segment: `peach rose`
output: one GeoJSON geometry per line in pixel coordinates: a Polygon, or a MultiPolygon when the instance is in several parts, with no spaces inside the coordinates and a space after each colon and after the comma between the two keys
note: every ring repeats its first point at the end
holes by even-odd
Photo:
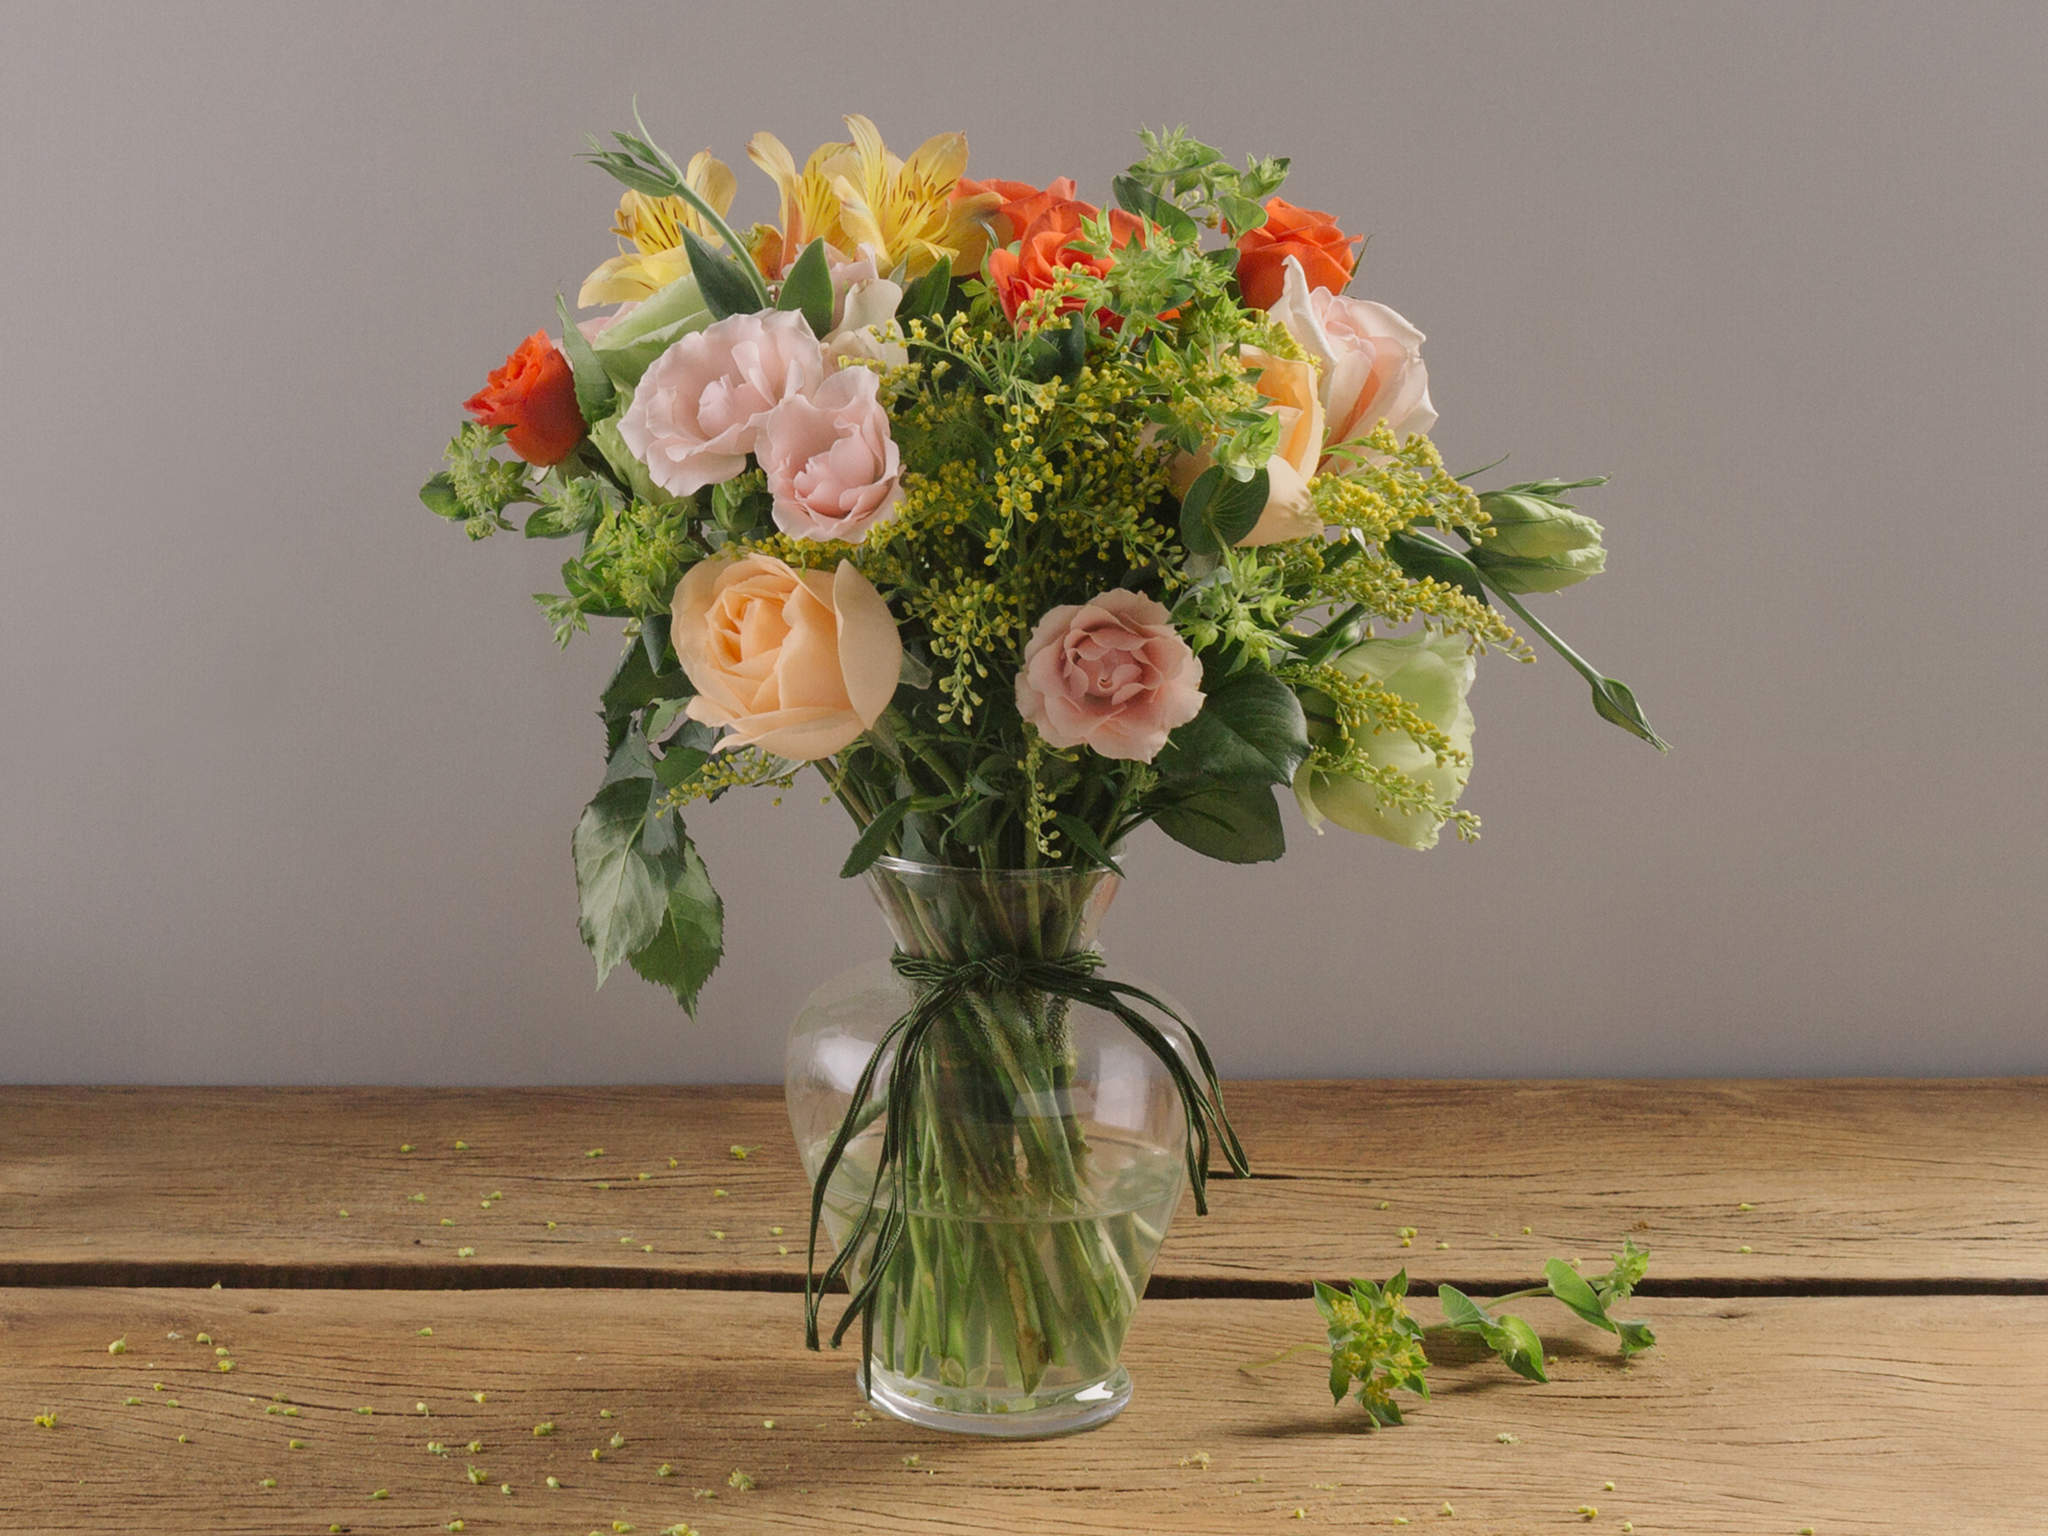
{"type": "Polygon", "coordinates": [[[992,194],[1001,201],[985,215],[1000,240],[1005,243],[1018,240],[1038,216],[1053,206],[1077,200],[1077,185],[1071,177],[1059,177],[1043,189],[1021,181],[997,179],[976,182],[963,176],[956,187],[955,198],[964,198],[992,194]]]}
{"type": "MultiPolygon", "coordinates": [[[[1301,266],[1290,257],[1285,266],[1283,295],[1269,313],[1321,367],[1320,397],[1325,410],[1325,451],[1363,440],[1382,420],[1397,437],[1427,432],[1438,419],[1428,394],[1427,371],[1419,352],[1425,335],[1387,306],[1311,288],[1301,266]]],[[[1343,468],[1342,458],[1328,467],[1343,468]]]]}
{"type": "Polygon", "coordinates": [[[633,455],[646,465],[655,484],[683,497],[742,473],[755,444],[761,420],[785,397],[815,388],[824,380],[824,364],[819,342],[799,312],[791,311],[730,316],[675,342],[648,365],[619,424],[620,435],[633,455]]]}
{"type": "MultiPolygon", "coordinates": [[[[1256,385],[1281,421],[1279,449],[1267,462],[1269,485],[1267,502],[1256,525],[1236,543],[1243,548],[1320,535],[1324,525],[1314,509],[1308,482],[1316,472],[1323,452],[1324,416],[1314,367],[1302,360],[1280,358],[1256,347],[1241,348],[1241,360],[1247,371],[1257,373],[1256,385]]],[[[1197,477],[1214,462],[1207,451],[1195,454],[1176,454],[1167,469],[1175,492],[1184,497],[1197,477]]]]}
{"type": "Polygon", "coordinates": [[[1293,259],[1305,267],[1309,281],[1318,289],[1341,290],[1351,277],[1358,259],[1353,248],[1361,237],[1346,236],[1328,213],[1298,207],[1275,195],[1266,204],[1267,220],[1260,228],[1243,233],[1236,242],[1240,253],[1236,271],[1241,293],[1248,308],[1269,309],[1283,294],[1283,262],[1293,259]]]}
{"type": "Polygon", "coordinates": [[[1034,627],[1015,686],[1019,711],[1051,745],[1063,748],[1086,745],[1105,757],[1149,762],[1162,748],[1172,730],[1193,720],[1203,706],[1200,662],[1171,625],[1167,609],[1133,590],[1111,589],[1082,604],[1052,608],[1034,627]]]}
{"type": "Polygon", "coordinates": [[[893,697],[901,667],[902,647],[894,619],[880,594],[848,561],[832,572],[796,570],[777,558],[757,553],[737,558],[713,558],[691,567],[679,585],[672,608],[672,639],[682,666],[698,693],[687,706],[691,719],[730,730],[720,748],[751,745],[780,757],[803,761],[825,758],[849,745],[879,718],[893,697]]]}
{"type": "Polygon", "coordinates": [[[789,396],[764,417],[755,448],[773,500],[773,520],[784,533],[804,539],[859,541],[869,528],[893,515],[900,500],[901,462],[886,410],[878,398],[878,376],[866,367],[850,367],[832,376],[810,394],[789,396]]]}

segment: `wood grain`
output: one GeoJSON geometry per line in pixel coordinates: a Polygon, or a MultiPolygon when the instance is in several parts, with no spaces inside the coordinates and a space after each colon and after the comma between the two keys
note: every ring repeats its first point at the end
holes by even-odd
{"type": "MultiPolygon", "coordinates": [[[[1309,1277],[1388,1272],[1400,1262],[1431,1282],[1509,1286],[1554,1252],[1599,1254],[1626,1232],[1653,1247],[1656,1288],[1725,1292],[1852,1288],[2048,1289],[2048,1079],[1928,1082],[1238,1083],[1228,1093],[1258,1178],[1216,1181],[1207,1221],[1184,1209],[1158,1266],[1160,1294],[1285,1294],[1309,1277]]],[[[534,1285],[787,1286],[799,1283],[807,1194],[775,1088],[488,1090],[257,1090],[0,1088],[0,1283],[241,1283],[430,1286],[534,1285]]]]}
{"type": "Polygon", "coordinates": [[[2039,1475],[2048,1420],[2048,1299],[2005,1297],[1641,1301],[1661,1346],[1623,1368],[1591,1329],[1542,1316],[1559,1358],[1550,1386],[1521,1384],[1488,1361],[1440,1362],[1436,1394],[1403,1429],[1366,1434],[1355,1407],[1333,1408],[1313,1357],[1246,1375],[1238,1364],[1320,1331],[1308,1302],[1148,1301],[1126,1354],[1139,1388],[1127,1414],[1103,1431],[1054,1444],[1002,1445],[947,1438],[860,1413],[848,1358],[802,1351],[795,1298],[756,1294],[601,1290],[455,1293],[46,1289],[0,1291],[0,1532],[17,1533],[410,1531],[609,1533],[620,1520],[649,1536],[678,1521],[715,1533],[1203,1533],[1308,1528],[1389,1529],[1395,1518],[1448,1530],[1681,1533],[2038,1532],[2048,1527],[2048,1485],[2039,1475]],[[236,1370],[221,1376],[201,1330],[229,1351],[236,1370]],[[726,1486],[735,1468],[756,1479],[751,1492],[726,1486]]]}

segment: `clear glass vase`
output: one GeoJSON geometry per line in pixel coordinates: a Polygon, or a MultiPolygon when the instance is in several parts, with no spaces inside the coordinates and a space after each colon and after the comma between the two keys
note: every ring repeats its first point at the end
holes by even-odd
{"type": "MultiPolygon", "coordinates": [[[[902,1239],[879,1280],[862,1383],[877,1406],[912,1422],[960,1432],[1018,1438],[1066,1434],[1105,1423],[1127,1403],[1132,1387],[1118,1354],[1186,1181],[1186,1114],[1172,1077],[1157,1055],[1110,1011],[1017,984],[969,989],[939,1014],[914,1057],[898,1186],[893,1176],[875,1197],[880,1210],[892,1209],[897,1186],[908,1192],[902,1239]]],[[[997,956],[1055,960],[1090,951],[1120,877],[1097,869],[977,870],[882,859],[867,876],[902,955],[951,963],[997,956]]],[[[792,1127],[814,1185],[877,1045],[918,995],[887,961],[854,967],[813,993],[793,1026],[785,1086],[792,1127]]],[[[826,1190],[821,1243],[844,1244],[869,1199],[888,1116],[880,1085],[888,1080],[893,1044],[856,1119],[859,1126],[826,1190]]],[[[1185,1032],[1156,1019],[1175,1051],[1185,1054],[1185,1032]]],[[[824,1316],[835,1317],[846,1298],[824,1297],[824,1316]]],[[[857,1254],[851,1281],[867,1278],[857,1254]]]]}

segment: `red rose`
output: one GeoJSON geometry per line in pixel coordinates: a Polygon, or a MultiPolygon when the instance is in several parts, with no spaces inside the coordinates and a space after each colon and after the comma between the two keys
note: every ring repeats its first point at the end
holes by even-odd
{"type": "Polygon", "coordinates": [[[1243,300],[1248,307],[1265,310],[1281,298],[1285,259],[1291,255],[1300,261],[1310,288],[1340,292],[1349,280],[1358,259],[1352,248],[1361,237],[1346,236],[1328,213],[1297,207],[1277,196],[1266,202],[1267,222],[1258,229],[1246,231],[1236,242],[1240,253],[1237,276],[1243,300]]]}
{"type": "Polygon", "coordinates": [[[546,467],[563,461],[585,437],[586,427],[576,400],[572,371],[566,357],[543,330],[527,337],[500,367],[490,372],[486,386],[466,401],[464,407],[480,425],[508,428],[507,441],[514,452],[530,464],[546,467]]]}
{"type": "MultiPolygon", "coordinates": [[[[1016,251],[998,247],[988,255],[989,283],[1012,322],[1031,297],[1050,288],[1064,270],[1078,270],[1100,277],[1114,266],[1114,257],[1087,252],[1075,245],[1084,219],[1094,217],[1097,211],[1092,205],[1072,199],[1062,199],[1044,208],[1021,234],[1016,251]]],[[[1137,219],[1121,210],[1112,210],[1110,220],[1113,246],[1121,247],[1140,237],[1142,226],[1137,219]]],[[[1059,301],[1055,314],[1070,314],[1081,308],[1081,299],[1070,295],[1059,301]]],[[[1115,330],[1121,321],[1113,313],[1100,309],[1097,316],[1105,329],[1115,330]]]]}

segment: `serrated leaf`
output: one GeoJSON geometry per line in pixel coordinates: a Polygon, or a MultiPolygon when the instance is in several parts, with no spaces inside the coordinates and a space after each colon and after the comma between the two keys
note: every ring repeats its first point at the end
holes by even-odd
{"type": "Polygon", "coordinates": [[[1197,717],[1174,731],[1156,761],[1163,778],[1199,779],[1219,783],[1288,784],[1310,749],[1304,712],[1292,689],[1268,673],[1247,670],[1210,689],[1197,717]]]}
{"type": "Polygon", "coordinates": [[[839,871],[841,878],[852,878],[863,873],[888,851],[890,840],[912,807],[910,797],[902,797],[887,804],[861,832],[839,871]]]}
{"type": "Polygon", "coordinates": [[[616,394],[615,387],[581,328],[575,322],[565,298],[558,294],[557,307],[562,329],[562,349],[570,365],[578,408],[587,425],[597,423],[612,412],[616,394]]]}
{"type": "Polygon", "coordinates": [[[608,753],[616,755],[625,739],[633,715],[648,705],[662,700],[691,698],[696,690],[680,667],[659,674],[654,669],[645,644],[637,642],[627,646],[601,696],[601,714],[606,727],[608,753]]]}
{"type": "Polygon", "coordinates": [[[655,941],[665,917],[669,889],[677,875],[674,828],[654,813],[654,779],[633,777],[608,782],[587,806],[572,839],[580,908],[579,929],[595,961],[600,985],[619,962],[655,941]]]}
{"type": "Polygon", "coordinates": [[[691,230],[683,228],[682,237],[701,296],[715,319],[758,312],[763,306],[758,292],[734,259],[715,252],[691,230]]]}
{"type": "Polygon", "coordinates": [[[1183,541],[1192,553],[1218,556],[1252,531],[1265,507],[1270,485],[1268,471],[1261,465],[1247,480],[1232,479],[1220,465],[1212,465],[1197,477],[1184,497],[1179,525],[1183,541]]]}
{"type": "Polygon", "coordinates": [[[833,305],[833,287],[824,242],[822,238],[813,241],[803,249],[784,277],[776,306],[780,311],[800,311],[815,336],[823,338],[830,330],[833,305]]]}
{"type": "Polygon", "coordinates": [[[701,989],[722,958],[723,930],[722,903],[692,842],[681,837],[676,856],[678,868],[669,887],[661,918],[653,939],[628,957],[631,967],[646,980],[668,988],[693,1018],[701,989]]]}

